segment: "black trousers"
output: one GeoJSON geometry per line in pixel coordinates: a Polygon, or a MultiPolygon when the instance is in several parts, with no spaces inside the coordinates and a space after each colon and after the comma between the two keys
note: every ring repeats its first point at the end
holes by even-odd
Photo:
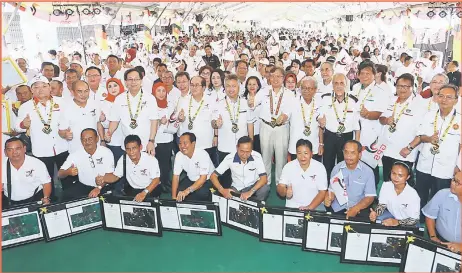
{"type": "MultiPolygon", "coordinates": [[[[312,160],[313,159],[321,163],[322,163],[322,156],[321,156],[317,154],[313,154],[312,156],[312,160]]],[[[296,159],[297,157],[297,155],[295,154],[290,154],[291,159],[292,161],[296,159]]]]}
{"type": "MultiPolygon", "coordinates": [[[[356,217],[362,218],[365,219],[369,219],[370,209],[372,206],[372,205],[367,208],[363,209],[362,209],[356,217]]],[[[326,211],[333,213],[331,214],[342,215],[347,215],[345,214],[347,210],[345,209],[341,210],[337,212],[334,212],[331,207],[325,209],[328,210],[326,211]]]]}
{"type": "Polygon", "coordinates": [[[117,163],[121,156],[122,157],[125,152],[120,146],[116,146],[106,145],[107,148],[110,149],[113,154],[114,158],[114,162],[116,166],[117,163]]]}
{"type": "MultiPolygon", "coordinates": [[[[51,178],[52,188],[51,198],[54,199],[55,197],[55,190],[54,179],[53,179],[55,174],[54,169],[55,163],[58,170],[59,170],[69,155],[67,151],[51,157],[36,157],[40,160],[45,164],[49,174],[51,178]]],[[[64,190],[68,185],[67,181],[72,181],[72,177],[68,177],[61,180],[63,189],[64,190]]]]}
{"type": "MultiPolygon", "coordinates": [[[[137,194],[145,190],[144,189],[135,189],[133,188],[127,183],[125,187],[125,196],[135,197],[137,194]]],[[[162,191],[162,189],[159,184],[153,191],[146,196],[146,198],[152,197],[153,198],[157,198],[161,195],[162,191]]]]}
{"type": "MultiPolygon", "coordinates": [[[[225,172],[219,177],[220,183],[223,187],[227,189],[231,187],[232,181],[231,171],[229,169],[225,172]]],[[[218,151],[219,161],[220,164],[229,153],[218,151]]]]}
{"type": "MultiPolygon", "coordinates": [[[[410,170],[412,170],[413,166],[413,162],[398,160],[390,157],[384,156],[382,157],[383,171],[383,181],[390,181],[391,168],[395,162],[402,162],[408,165],[410,170]]],[[[410,179],[408,181],[409,185],[413,187],[415,186],[415,182],[412,171],[411,171],[410,175],[410,179]]]]}
{"type": "MultiPolygon", "coordinates": [[[[210,190],[212,183],[208,180],[207,180],[200,189],[198,189],[192,193],[188,195],[185,199],[185,201],[211,201],[211,194],[210,190]]],[[[195,181],[191,181],[186,175],[185,178],[179,181],[178,192],[186,190],[189,187],[195,183],[195,181]]]]}
{"type": "MultiPolygon", "coordinates": [[[[450,187],[451,179],[441,179],[419,171],[416,171],[416,183],[415,188],[420,198],[420,204],[422,209],[427,203],[439,190],[444,189],[450,187]]],[[[425,216],[421,213],[420,217],[420,221],[423,222],[425,221],[425,216]]]]}
{"type": "Polygon", "coordinates": [[[37,191],[32,197],[19,201],[13,201],[12,199],[9,205],[8,199],[4,194],[3,192],[2,194],[2,209],[5,209],[17,206],[23,205],[29,203],[41,201],[41,200],[43,197],[43,190],[39,190],[41,191],[37,191]]]}
{"type": "Polygon", "coordinates": [[[174,143],[171,142],[167,143],[157,143],[157,147],[155,149],[155,156],[158,161],[160,170],[160,174],[161,188],[163,188],[165,193],[166,192],[171,192],[171,185],[170,174],[172,166],[172,154],[173,144],[174,143]]]}
{"type": "Polygon", "coordinates": [[[204,150],[209,154],[210,159],[211,159],[213,164],[215,168],[218,167],[219,163],[219,161],[217,151],[217,147],[211,147],[204,150]]]}
{"type": "Polygon", "coordinates": [[[324,130],[324,141],[325,147],[324,145],[323,163],[326,169],[328,179],[330,179],[331,173],[336,163],[340,163],[344,160],[343,151],[343,147],[346,141],[353,139],[353,132],[345,133],[339,136],[335,133],[328,131],[330,130],[324,130]]]}
{"type": "MultiPolygon", "coordinates": [[[[82,183],[77,180],[71,182],[66,191],[63,192],[62,202],[78,199],[83,197],[87,197],[89,194],[95,187],[89,186],[82,183]]],[[[104,187],[100,190],[100,195],[104,194],[107,192],[112,190],[114,186],[114,184],[109,184],[104,187]]]]}
{"type": "Polygon", "coordinates": [[[176,134],[173,135],[174,138],[172,144],[173,142],[173,150],[174,154],[178,153],[179,151],[179,136],[176,134]]]}
{"type": "Polygon", "coordinates": [[[254,137],[253,144],[253,150],[261,154],[260,136],[259,135],[255,135],[254,137]]]}

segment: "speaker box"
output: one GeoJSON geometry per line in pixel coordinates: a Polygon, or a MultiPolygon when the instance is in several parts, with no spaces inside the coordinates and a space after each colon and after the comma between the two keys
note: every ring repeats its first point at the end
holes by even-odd
{"type": "Polygon", "coordinates": [[[352,22],[353,20],[353,15],[346,15],[346,21],[348,22],[352,22]]]}

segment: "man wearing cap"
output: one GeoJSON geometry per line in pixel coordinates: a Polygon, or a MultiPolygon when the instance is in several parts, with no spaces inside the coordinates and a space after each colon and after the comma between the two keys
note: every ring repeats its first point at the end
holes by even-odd
{"type": "Polygon", "coordinates": [[[58,97],[51,97],[50,92],[50,86],[47,79],[42,76],[34,77],[28,84],[33,92],[33,99],[25,103],[20,107],[15,126],[17,132],[25,132],[29,129],[31,139],[33,155],[45,163],[50,177],[54,177],[54,167],[56,163],[58,170],[66,159],[68,155],[68,145],[66,141],[59,136],[59,121],[64,109],[64,100],[58,97]]]}

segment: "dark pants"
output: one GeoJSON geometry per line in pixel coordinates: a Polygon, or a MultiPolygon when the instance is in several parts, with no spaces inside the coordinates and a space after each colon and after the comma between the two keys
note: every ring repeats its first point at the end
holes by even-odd
{"type": "Polygon", "coordinates": [[[2,209],[6,209],[12,207],[18,206],[29,203],[41,201],[41,200],[43,197],[43,190],[39,190],[41,191],[37,191],[32,197],[19,201],[13,201],[12,199],[9,206],[8,198],[2,193],[2,209]]]}
{"type": "MultiPolygon", "coordinates": [[[[69,201],[77,199],[84,197],[87,197],[89,194],[95,187],[89,186],[82,183],[77,180],[76,181],[72,181],[66,191],[64,191],[62,201],[69,201]]],[[[104,187],[100,190],[100,195],[104,194],[108,191],[112,190],[112,189],[114,185],[113,184],[109,184],[104,187]]]]}
{"type": "Polygon", "coordinates": [[[261,154],[260,138],[259,135],[255,135],[254,137],[253,144],[253,150],[261,154]]]}
{"type": "MultiPolygon", "coordinates": [[[[267,184],[264,185],[264,186],[259,189],[253,194],[251,198],[255,199],[259,201],[265,201],[267,198],[269,194],[270,190],[270,186],[267,184]]],[[[240,194],[245,193],[253,189],[256,184],[256,183],[252,185],[242,189],[240,191],[233,187],[230,188],[236,193],[240,194]]]]}
{"type": "MultiPolygon", "coordinates": [[[[53,179],[55,174],[54,169],[55,163],[56,165],[58,170],[59,170],[68,157],[69,153],[67,151],[51,157],[36,157],[40,160],[45,164],[48,172],[51,178],[52,188],[52,192],[50,197],[55,200],[55,190],[54,179],[53,179]]],[[[61,179],[63,191],[67,186],[67,181],[72,181],[72,178],[68,178],[61,179]]]]}
{"type": "MultiPolygon", "coordinates": [[[[231,187],[232,181],[231,171],[229,169],[226,171],[219,177],[220,183],[223,187],[227,189],[231,187]]],[[[229,153],[225,153],[220,151],[218,151],[219,161],[220,164],[229,153]]]]}
{"type": "MultiPolygon", "coordinates": [[[[317,154],[313,154],[312,156],[312,160],[313,159],[321,163],[322,163],[322,156],[321,156],[317,154]]],[[[297,159],[297,155],[295,154],[290,154],[291,160],[292,161],[296,159],[297,159]]]]}
{"type": "MultiPolygon", "coordinates": [[[[188,195],[185,199],[185,201],[211,201],[211,194],[210,190],[212,183],[208,180],[207,180],[200,189],[198,189],[192,193],[188,195]]],[[[178,191],[178,192],[186,190],[188,187],[192,186],[195,182],[196,181],[191,181],[187,176],[179,182],[178,191]]]]}
{"type": "MultiPolygon", "coordinates": [[[[372,205],[367,208],[363,209],[362,209],[356,217],[362,218],[369,219],[370,209],[372,206],[372,205]]],[[[327,207],[327,211],[333,213],[331,214],[340,215],[346,215],[346,209],[341,210],[337,212],[334,212],[330,206],[328,209],[327,207]]]]}
{"type": "Polygon", "coordinates": [[[120,146],[116,146],[106,145],[107,148],[112,151],[114,158],[114,162],[116,166],[117,163],[121,156],[122,157],[125,152],[120,146]]]}
{"type": "MultiPolygon", "coordinates": [[[[444,189],[450,187],[451,179],[443,179],[431,176],[430,174],[423,173],[416,170],[416,183],[415,188],[420,198],[420,204],[422,209],[427,203],[439,190],[444,189]]],[[[425,217],[421,212],[420,221],[425,222],[425,217]]]]}
{"type": "Polygon", "coordinates": [[[210,159],[211,159],[213,164],[215,168],[218,167],[219,163],[217,151],[217,147],[211,147],[204,150],[209,154],[210,159]]]}
{"type": "MultiPolygon", "coordinates": [[[[137,194],[145,190],[144,189],[135,189],[133,188],[127,183],[125,187],[125,196],[135,197],[137,194]]],[[[157,198],[161,195],[162,191],[162,189],[159,184],[153,191],[146,196],[146,198],[150,198],[149,197],[153,198],[157,198]]]]}
{"type": "MultiPolygon", "coordinates": [[[[385,156],[382,157],[383,171],[383,182],[390,181],[390,179],[391,169],[394,163],[397,162],[402,162],[408,165],[411,171],[413,167],[413,162],[404,161],[385,156]]],[[[415,186],[412,170],[410,174],[410,178],[408,181],[409,185],[413,187],[415,186]]]]}
{"type": "Polygon", "coordinates": [[[174,154],[178,153],[179,151],[179,136],[176,134],[174,134],[173,137],[174,137],[173,142],[173,150],[174,154]]]}
{"type": "Polygon", "coordinates": [[[158,143],[156,148],[155,149],[155,156],[159,163],[160,175],[161,187],[163,188],[164,192],[171,192],[171,186],[170,173],[172,166],[172,154],[173,144],[174,143],[171,142],[167,143],[158,143]]]}
{"type": "Polygon", "coordinates": [[[326,169],[328,179],[330,179],[331,173],[336,163],[340,163],[344,160],[343,151],[343,147],[346,141],[353,139],[353,132],[345,133],[339,136],[335,133],[325,130],[324,133],[324,139],[325,147],[324,145],[323,163],[326,169]]]}

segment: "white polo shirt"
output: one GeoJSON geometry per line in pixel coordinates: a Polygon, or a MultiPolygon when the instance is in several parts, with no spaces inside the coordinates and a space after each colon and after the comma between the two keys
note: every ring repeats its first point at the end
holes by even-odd
{"type": "Polygon", "coordinates": [[[459,155],[459,146],[461,143],[461,116],[454,108],[447,117],[443,120],[438,111],[440,110],[428,112],[422,120],[421,126],[418,129],[417,135],[421,135],[432,136],[434,133],[434,124],[435,116],[437,116],[437,129],[439,133],[440,140],[441,139],[449,125],[449,130],[443,141],[440,144],[440,153],[433,155],[430,151],[433,145],[430,143],[421,143],[420,154],[417,164],[417,170],[435,177],[443,179],[452,179],[454,170],[458,162],[457,159],[459,155]],[[451,124],[449,124],[453,116],[455,115],[451,124]]]}
{"type": "Polygon", "coordinates": [[[67,141],[60,137],[58,133],[59,129],[59,122],[65,108],[63,99],[58,97],[53,97],[53,103],[52,110],[51,107],[51,100],[47,101],[45,106],[38,102],[37,103],[37,108],[45,122],[48,122],[48,116],[51,109],[52,113],[51,126],[52,131],[48,135],[41,130],[45,127],[44,126],[39,116],[34,107],[34,99],[32,99],[22,105],[19,110],[15,127],[17,132],[26,132],[25,129],[20,128],[20,124],[26,117],[29,114],[31,121],[30,130],[30,134],[32,146],[32,153],[37,157],[52,157],[68,150],[68,145],[67,141]]]}
{"type": "Polygon", "coordinates": [[[86,105],[84,107],[78,106],[73,100],[64,106],[63,112],[60,118],[59,125],[59,130],[65,130],[70,128],[73,134],[73,140],[67,141],[69,145],[69,152],[72,153],[84,148],[83,147],[80,139],[80,135],[83,129],[90,128],[97,129],[97,124],[99,121],[101,111],[98,105],[98,103],[93,100],[88,100],[86,105]]]}
{"type": "Polygon", "coordinates": [[[209,101],[218,103],[218,102],[226,97],[226,94],[223,87],[222,86],[221,90],[209,89],[209,88],[205,90],[204,95],[205,96],[209,97],[209,101]]]}
{"type": "Polygon", "coordinates": [[[289,153],[296,154],[296,144],[298,140],[303,139],[308,139],[312,143],[313,147],[313,154],[317,154],[319,147],[319,125],[317,119],[319,117],[321,109],[321,99],[319,95],[315,95],[310,104],[307,104],[305,100],[302,96],[298,96],[292,110],[293,112],[291,116],[290,123],[290,133],[288,149],[289,153]],[[303,105],[304,113],[306,124],[309,124],[311,133],[308,137],[304,133],[305,127],[301,105],[303,105]],[[313,108],[314,105],[314,111],[312,114],[313,108]],[[311,122],[309,121],[311,116],[311,122]]]}
{"type": "MultiPolygon", "coordinates": [[[[144,149],[146,149],[149,139],[151,127],[151,120],[159,120],[158,108],[154,96],[149,92],[143,92],[142,100],[137,120],[138,126],[134,129],[130,128],[131,119],[128,106],[127,95],[130,96],[130,102],[132,114],[134,117],[137,113],[137,109],[141,94],[141,91],[134,97],[127,91],[117,96],[112,107],[108,120],[111,121],[118,121],[122,131],[123,140],[127,136],[132,134],[140,137],[144,149]]],[[[121,149],[125,150],[124,145],[121,145],[121,149]]]]}
{"type": "Polygon", "coordinates": [[[403,220],[408,218],[419,219],[420,215],[420,198],[416,190],[407,184],[402,192],[398,196],[394,188],[394,184],[390,181],[382,184],[379,196],[379,204],[385,204],[389,212],[393,215],[395,219],[399,220],[403,220]]]}
{"type": "Polygon", "coordinates": [[[326,170],[322,163],[312,159],[307,170],[303,171],[298,160],[296,159],[286,164],[283,169],[279,183],[285,185],[292,185],[293,193],[293,197],[286,200],[286,207],[293,208],[298,208],[302,206],[308,206],[320,191],[327,190],[328,183],[326,170]]]}
{"type": "MultiPolygon", "coordinates": [[[[398,122],[394,133],[389,133],[389,125],[385,125],[382,133],[387,147],[383,155],[389,157],[399,160],[414,162],[416,158],[418,150],[414,149],[405,159],[400,155],[400,151],[412,142],[416,135],[426,110],[420,98],[411,95],[407,101],[398,104],[396,108],[395,121],[405,105],[409,102],[408,106],[401,116],[398,122]]],[[[396,95],[390,102],[390,104],[387,109],[382,115],[382,117],[391,117],[393,114],[394,105],[397,100],[396,95]]]]}
{"type": "MultiPolygon", "coordinates": [[[[340,104],[336,98],[333,102],[331,93],[321,95],[322,100],[321,115],[326,117],[326,129],[333,133],[337,132],[339,125],[333,106],[334,102],[339,119],[342,121],[344,116],[346,97],[340,104]]],[[[345,96],[348,96],[348,101],[346,117],[344,123],[345,129],[344,133],[353,132],[351,131],[360,130],[359,120],[360,114],[359,106],[359,102],[357,98],[353,96],[346,93],[345,96]]]]}
{"type": "MultiPolygon", "coordinates": [[[[158,127],[158,129],[155,140],[155,143],[168,143],[172,142],[173,138],[173,134],[168,132],[166,132],[167,127],[170,126],[174,126],[174,124],[168,124],[170,123],[164,124],[164,125],[160,123],[160,120],[159,120],[158,127]]],[[[174,110],[174,105],[169,102],[168,103],[167,108],[158,108],[159,112],[159,118],[160,119],[165,116],[168,121],[169,121],[172,114],[174,110]]],[[[177,127],[180,124],[176,124],[177,127]]]]}
{"type": "Polygon", "coordinates": [[[207,179],[209,179],[215,168],[208,154],[205,150],[197,148],[197,145],[191,158],[183,154],[181,151],[177,153],[175,159],[174,164],[173,175],[180,175],[182,171],[186,172],[189,179],[194,182],[198,180],[201,175],[207,175],[207,179]]]}
{"type": "MultiPolygon", "coordinates": [[[[51,179],[44,163],[35,157],[25,155],[25,160],[22,166],[18,170],[11,164],[11,184],[12,188],[11,193],[12,197],[11,200],[16,201],[21,201],[32,197],[36,191],[40,191],[43,187],[44,184],[51,183],[51,179]]],[[[7,176],[7,158],[5,157],[2,161],[2,182],[5,196],[8,197],[7,176]]]]}
{"type": "MultiPolygon", "coordinates": [[[[127,155],[126,160],[126,178],[131,187],[135,189],[145,189],[151,184],[153,179],[160,177],[160,171],[157,159],[153,156],[151,156],[144,152],[141,152],[141,156],[139,162],[135,165],[131,159],[127,155]]],[[[121,179],[123,176],[123,156],[118,160],[116,168],[113,174],[121,179]]]]}
{"type": "Polygon", "coordinates": [[[246,98],[239,97],[234,103],[227,97],[226,97],[219,101],[213,113],[213,119],[217,119],[221,115],[223,121],[223,125],[218,130],[218,150],[225,153],[231,153],[235,152],[237,143],[239,139],[243,136],[248,136],[248,124],[254,124],[254,119],[253,112],[249,110],[248,104],[246,98]],[[230,114],[227,109],[227,102],[228,102],[230,111],[234,120],[237,116],[238,122],[237,122],[239,130],[235,133],[232,132],[232,123],[231,119],[230,114]]]}
{"type": "MultiPolygon", "coordinates": [[[[255,151],[252,151],[251,154],[246,163],[242,163],[237,153],[228,154],[216,169],[215,172],[217,175],[221,175],[227,171],[228,169],[231,170],[232,180],[232,187],[236,188],[239,191],[254,184],[263,176],[267,175],[261,154],[255,151]]],[[[270,181],[267,182],[270,184],[270,181]]]]}
{"type": "MultiPolygon", "coordinates": [[[[423,99],[422,97],[423,102],[422,102],[425,107],[425,108],[427,112],[431,112],[439,110],[439,106],[438,103],[433,100],[433,97],[429,97],[431,98],[423,99]]],[[[455,108],[459,110],[457,111],[460,112],[459,108],[455,108]]]]}
{"type": "Polygon", "coordinates": [[[321,77],[318,81],[318,86],[317,93],[322,95],[326,94],[330,94],[333,93],[333,89],[332,80],[331,81],[329,84],[325,85],[324,86],[323,80],[321,77]]]}
{"type": "Polygon", "coordinates": [[[108,94],[108,92],[105,86],[101,84],[95,92],[91,90],[90,91],[89,101],[97,102],[95,103],[99,106],[106,98],[108,94]]]}
{"type": "MultiPolygon", "coordinates": [[[[262,88],[256,95],[254,101],[254,107],[261,105],[260,114],[259,118],[267,122],[271,122],[272,117],[277,118],[282,114],[286,114],[290,119],[292,110],[294,103],[295,97],[292,91],[289,90],[284,87],[283,86],[276,96],[271,85],[266,88],[262,88]],[[273,113],[271,113],[270,100],[270,92],[272,92],[273,102],[273,113]],[[281,96],[282,96],[280,107],[276,115],[279,101],[281,96]]],[[[289,119],[288,119],[285,124],[289,124],[289,119]]]]}
{"type": "Polygon", "coordinates": [[[179,100],[179,111],[184,110],[184,115],[185,119],[180,125],[178,133],[179,136],[186,132],[190,132],[195,134],[197,139],[196,144],[196,148],[203,149],[207,149],[212,147],[214,132],[211,124],[213,111],[216,104],[216,101],[210,101],[208,97],[204,95],[201,101],[197,102],[193,97],[189,95],[179,100]],[[189,123],[189,116],[194,119],[193,123],[193,128],[191,131],[188,127],[189,123]],[[189,112],[189,106],[190,100],[192,102],[191,111],[191,115],[189,112]],[[196,114],[200,106],[202,101],[203,101],[202,107],[196,116],[196,114]],[[194,120],[195,115],[196,117],[194,120]]]}
{"type": "Polygon", "coordinates": [[[83,148],[71,153],[61,167],[62,170],[68,170],[73,164],[78,170],[78,174],[79,182],[87,186],[96,187],[95,179],[98,175],[103,176],[107,173],[114,173],[114,158],[112,152],[108,148],[98,145],[96,150],[93,155],[88,154],[83,148]]]}
{"type": "MultiPolygon", "coordinates": [[[[113,104],[114,103],[109,101],[105,100],[101,102],[101,112],[105,114],[106,120],[102,122],[101,123],[104,129],[107,130],[109,127],[109,120],[108,120],[113,104]]],[[[118,126],[118,127],[113,133],[111,137],[111,142],[105,143],[111,146],[122,146],[123,144],[124,139],[123,138],[121,126],[118,126]]]]}

